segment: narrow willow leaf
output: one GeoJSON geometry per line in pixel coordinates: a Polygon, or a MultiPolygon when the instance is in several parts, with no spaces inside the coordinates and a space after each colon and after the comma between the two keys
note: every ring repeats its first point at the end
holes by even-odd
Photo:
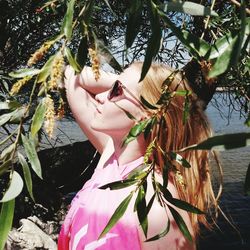
{"type": "Polygon", "coordinates": [[[112,216],[106,226],[103,230],[98,239],[102,238],[105,234],[109,232],[110,230],[118,221],[124,214],[128,206],[130,201],[131,201],[133,194],[134,193],[130,193],[120,204],[117,208],[112,216]]]}
{"type": "Polygon", "coordinates": [[[123,140],[122,144],[122,148],[125,144],[126,145],[132,141],[136,139],[137,138],[130,135],[129,135],[123,140]]]}
{"type": "Polygon", "coordinates": [[[138,180],[132,179],[127,179],[125,180],[117,181],[106,184],[100,187],[97,188],[101,189],[105,189],[110,188],[110,190],[115,190],[125,188],[130,186],[133,185],[138,182],[138,180]]]}
{"type": "Polygon", "coordinates": [[[14,199],[10,201],[3,203],[1,208],[0,219],[0,250],[6,249],[5,248],[5,244],[7,240],[10,229],[11,231],[14,214],[15,201],[14,199]]]}
{"type": "Polygon", "coordinates": [[[79,73],[81,69],[74,57],[73,57],[71,52],[69,48],[67,47],[66,46],[64,50],[65,54],[65,55],[69,63],[77,73],[79,73]]]}
{"type": "Polygon", "coordinates": [[[175,206],[181,209],[192,213],[199,214],[204,214],[206,213],[202,211],[196,207],[190,204],[185,201],[179,199],[171,198],[173,199],[169,199],[169,202],[175,206]]]}
{"type": "Polygon", "coordinates": [[[172,207],[168,205],[168,207],[171,213],[172,214],[175,221],[181,231],[186,238],[191,242],[193,241],[192,237],[183,219],[179,213],[172,207]]]}
{"type": "Polygon", "coordinates": [[[148,120],[148,122],[145,127],[144,132],[144,137],[146,140],[149,136],[153,128],[153,127],[157,121],[157,119],[155,116],[153,117],[152,118],[148,120]]]}
{"type": "Polygon", "coordinates": [[[0,166],[0,176],[6,172],[10,167],[12,164],[12,160],[10,159],[8,160],[3,162],[0,166]]]}
{"type": "Polygon", "coordinates": [[[211,137],[204,141],[198,144],[195,144],[179,150],[181,152],[192,149],[202,149],[209,150],[214,149],[220,151],[222,151],[246,146],[250,146],[250,133],[236,133],[232,134],[229,134],[219,135],[211,137]]]}
{"type": "Polygon", "coordinates": [[[136,137],[140,135],[144,130],[146,125],[147,125],[148,121],[149,120],[145,120],[140,122],[139,123],[132,127],[130,131],[129,132],[130,135],[134,137],[136,137]]]}
{"type": "Polygon", "coordinates": [[[33,194],[33,187],[31,175],[29,167],[27,161],[26,161],[24,156],[19,152],[18,153],[18,157],[19,161],[22,166],[24,177],[26,185],[28,191],[30,196],[35,203],[35,200],[33,194]]]}
{"type": "Polygon", "coordinates": [[[161,44],[162,34],[159,16],[155,5],[152,0],[148,0],[147,3],[148,8],[150,15],[150,21],[152,30],[152,34],[148,42],[148,44],[144,61],[142,68],[141,76],[139,81],[142,81],[145,77],[151,65],[152,61],[157,54],[160,48],[161,44]]]}
{"type": "Polygon", "coordinates": [[[139,31],[139,28],[141,24],[142,16],[142,1],[140,0],[133,0],[132,2],[131,0],[131,5],[129,11],[129,17],[127,23],[126,35],[125,39],[126,47],[129,48],[131,47],[139,31]]]}
{"type": "Polygon", "coordinates": [[[137,167],[129,173],[126,180],[133,179],[139,180],[143,178],[147,175],[146,171],[144,171],[147,167],[148,169],[148,165],[146,164],[141,164],[141,165],[137,167]]]}
{"type": "Polygon", "coordinates": [[[166,12],[174,11],[181,12],[187,14],[189,14],[195,16],[218,16],[218,14],[209,7],[206,7],[200,4],[194,3],[195,2],[183,1],[185,2],[179,1],[172,1],[174,2],[169,2],[165,4],[164,4],[160,7],[166,12]]]}
{"type": "Polygon", "coordinates": [[[155,109],[153,110],[157,109],[158,109],[158,108],[151,104],[142,96],[140,97],[143,104],[144,105],[146,105],[144,106],[150,109],[155,109]]]}
{"type": "Polygon", "coordinates": [[[14,135],[15,135],[18,129],[18,127],[15,131],[14,129],[14,132],[13,132],[8,136],[0,142],[0,146],[4,144],[14,135]]]}
{"type": "Polygon", "coordinates": [[[220,56],[221,56],[231,43],[233,39],[236,35],[236,33],[234,34],[230,32],[221,37],[222,38],[217,39],[214,45],[212,45],[210,53],[208,58],[209,60],[214,59],[220,56]]]}
{"type": "Polygon", "coordinates": [[[120,64],[119,63],[112,54],[109,50],[102,42],[98,41],[98,48],[101,52],[103,56],[104,60],[106,60],[107,63],[114,69],[119,72],[122,72],[123,70],[120,64]]]}
{"type": "Polygon", "coordinates": [[[163,21],[172,31],[175,35],[196,59],[197,58],[205,57],[206,55],[210,50],[210,46],[205,40],[201,39],[198,37],[185,30],[183,30],[175,26],[175,25],[162,10],[158,10],[158,12],[160,16],[163,21]]]}
{"type": "Polygon", "coordinates": [[[147,238],[148,225],[147,212],[146,200],[145,198],[146,192],[143,186],[140,186],[139,191],[138,189],[138,194],[136,199],[134,207],[134,211],[137,211],[138,220],[139,220],[141,226],[145,236],[147,238]]]}
{"type": "Polygon", "coordinates": [[[174,160],[180,164],[184,167],[189,168],[191,167],[190,163],[184,158],[180,155],[174,152],[171,152],[169,153],[172,160],[174,160]]]}
{"type": "Polygon", "coordinates": [[[87,59],[88,51],[88,40],[86,35],[84,35],[81,39],[76,56],[76,61],[78,65],[82,68],[84,67],[87,59]]]}
{"type": "Polygon", "coordinates": [[[31,137],[27,138],[24,134],[21,135],[24,148],[32,168],[34,170],[38,177],[40,177],[42,180],[42,172],[40,162],[38,158],[38,156],[35,148],[33,139],[31,137]]]}
{"type": "Polygon", "coordinates": [[[20,122],[22,118],[24,118],[26,114],[26,109],[28,108],[24,107],[19,107],[21,108],[18,108],[14,111],[13,111],[10,119],[9,122],[12,123],[16,124],[20,122]]]}
{"type": "Polygon", "coordinates": [[[40,102],[36,109],[36,110],[32,118],[31,131],[31,135],[34,137],[41,128],[44,121],[44,119],[46,111],[45,99],[43,98],[40,102]]]}
{"type": "Polygon", "coordinates": [[[14,199],[15,198],[20,194],[23,188],[23,181],[20,175],[15,171],[13,171],[11,176],[9,188],[7,190],[4,194],[3,198],[0,201],[1,202],[7,202],[14,199]]]}
{"type": "Polygon", "coordinates": [[[45,64],[42,68],[40,72],[37,77],[37,83],[45,82],[48,77],[50,74],[52,67],[53,61],[56,55],[52,55],[45,64]]]}
{"type": "Polygon", "coordinates": [[[0,116],[0,126],[4,125],[5,123],[9,121],[12,115],[12,113],[6,113],[8,114],[4,114],[0,116]]]}
{"type": "Polygon", "coordinates": [[[104,0],[104,1],[110,10],[113,15],[115,15],[115,14],[110,5],[108,0],[104,0]]]}
{"type": "Polygon", "coordinates": [[[119,108],[126,114],[129,119],[136,121],[136,118],[130,113],[123,108],[115,102],[113,103],[119,108]]]}
{"type": "Polygon", "coordinates": [[[11,109],[12,110],[20,107],[21,105],[20,103],[14,100],[15,101],[10,101],[8,100],[4,102],[0,102],[0,110],[7,110],[11,109]]]}
{"type": "Polygon", "coordinates": [[[25,69],[20,69],[16,71],[8,73],[10,74],[8,75],[14,78],[23,78],[27,76],[33,76],[39,74],[41,70],[40,69],[30,68],[23,68],[25,69]]]}
{"type": "Polygon", "coordinates": [[[235,45],[238,39],[238,35],[232,39],[232,40],[229,45],[226,49],[216,60],[208,74],[209,77],[215,77],[222,74],[228,69],[230,68],[234,59],[232,56],[234,52],[235,45]]]}
{"type": "Polygon", "coordinates": [[[148,242],[157,240],[165,236],[169,232],[170,226],[170,221],[168,218],[168,223],[165,229],[158,234],[146,240],[145,242],[148,242]]]}
{"type": "Polygon", "coordinates": [[[70,0],[67,5],[67,11],[64,17],[63,23],[61,29],[61,33],[65,35],[67,39],[70,39],[72,35],[72,31],[73,25],[72,27],[73,22],[73,18],[74,10],[75,0],[70,0]]]}
{"type": "Polygon", "coordinates": [[[147,210],[147,215],[149,213],[151,209],[155,199],[156,195],[156,193],[154,193],[149,202],[146,208],[147,210]]]}
{"type": "Polygon", "coordinates": [[[5,148],[2,152],[0,156],[0,159],[8,158],[15,148],[15,144],[14,143],[10,145],[5,148]]]}

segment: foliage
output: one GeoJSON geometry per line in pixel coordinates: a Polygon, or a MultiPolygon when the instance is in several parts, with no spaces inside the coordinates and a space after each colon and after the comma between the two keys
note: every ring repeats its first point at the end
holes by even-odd
{"type": "MultiPolygon", "coordinates": [[[[1,3],[4,7],[0,22],[1,34],[5,34],[1,39],[0,49],[1,69],[0,123],[3,129],[12,124],[14,128],[0,143],[4,148],[1,154],[0,175],[8,174],[9,182],[1,200],[2,208],[0,217],[1,227],[0,242],[4,242],[11,227],[14,208],[14,199],[22,190],[23,180],[15,170],[13,165],[16,160],[21,163],[27,188],[33,200],[30,166],[41,179],[42,173],[40,164],[36,151],[39,141],[39,135],[43,126],[51,137],[56,117],[61,117],[64,112],[63,83],[64,64],[70,64],[78,73],[86,63],[92,62],[92,67],[97,79],[101,63],[105,61],[118,72],[122,71],[124,65],[145,57],[140,79],[144,78],[153,60],[176,66],[187,63],[191,58],[197,62],[200,68],[203,85],[223,86],[234,92],[246,114],[246,125],[250,124],[249,100],[250,96],[249,68],[249,42],[250,22],[249,13],[245,1],[241,1],[240,7],[221,1],[202,1],[204,5],[186,1],[163,1],[153,0],[115,1],[73,0],[67,1],[59,0],[41,1],[37,3],[22,0],[16,1],[6,0],[1,3]],[[10,17],[9,13],[15,9],[19,12],[10,17]],[[34,49],[31,56],[26,45],[34,49]],[[104,11],[109,14],[103,16],[104,11]],[[12,79],[18,79],[15,83],[12,79]]],[[[101,235],[106,233],[124,213],[133,195],[138,193],[134,206],[143,230],[147,237],[147,215],[156,197],[161,205],[169,208],[179,228],[188,239],[192,240],[185,223],[178,213],[167,201],[179,208],[196,213],[203,212],[183,201],[174,199],[167,189],[167,182],[161,184],[154,179],[155,163],[147,164],[147,158],[140,171],[131,173],[127,180],[110,184],[109,188],[122,188],[135,184],[135,188],[119,206],[101,235]],[[152,172],[152,182],[156,192],[147,205],[145,200],[146,192],[146,180],[152,172]]],[[[227,149],[246,145],[249,140],[249,133],[237,135],[227,135],[211,138],[207,141],[189,148],[178,150],[207,149],[220,145],[227,149]],[[236,142],[232,141],[232,137],[240,139],[236,142]]],[[[128,143],[142,133],[146,136],[155,124],[165,125],[160,120],[165,111],[161,109],[157,116],[136,125],[130,132],[124,143],[128,143]]],[[[166,167],[170,158],[176,160],[184,167],[190,167],[189,163],[176,152],[166,152],[152,142],[148,149],[149,156],[155,150],[160,151],[166,167]]],[[[188,98],[189,93],[177,93],[164,93],[159,102],[170,102],[173,95],[184,95],[188,98]]],[[[165,229],[147,241],[155,240],[167,234],[170,225],[168,221],[165,229]]],[[[188,113],[188,105],[185,105],[183,117],[184,123],[188,113]]],[[[146,100],[142,100],[145,106],[153,108],[146,100]]],[[[250,184],[248,175],[246,182],[250,184]]]]}

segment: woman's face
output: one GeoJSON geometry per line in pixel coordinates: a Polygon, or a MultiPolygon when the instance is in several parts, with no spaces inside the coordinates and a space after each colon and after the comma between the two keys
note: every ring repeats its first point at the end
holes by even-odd
{"type": "Polygon", "coordinates": [[[112,92],[109,90],[100,94],[96,95],[96,99],[98,103],[95,114],[95,118],[91,121],[91,126],[94,130],[105,133],[111,136],[119,136],[124,137],[134,125],[135,121],[129,118],[123,110],[128,112],[139,121],[145,116],[142,108],[139,102],[139,95],[140,83],[138,83],[140,76],[140,72],[135,66],[131,66],[125,70],[118,78],[120,82],[126,89],[122,88],[120,84],[116,82],[116,89],[112,92]]]}

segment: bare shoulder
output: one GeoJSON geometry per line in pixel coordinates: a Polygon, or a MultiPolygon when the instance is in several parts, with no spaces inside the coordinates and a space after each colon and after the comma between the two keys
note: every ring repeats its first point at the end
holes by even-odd
{"type": "MultiPolygon", "coordinates": [[[[140,226],[139,227],[139,233],[142,244],[142,249],[145,250],[167,250],[165,249],[172,250],[196,250],[195,243],[191,243],[188,239],[186,239],[178,227],[167,205],[165,208],[161,206],[156,198],[148,215],[148,230],[147,239],[149,239],[165,230],[168,226],[168,222],[170,225],[169,230],[167,234],[163,237],[155,241],[145,242],[146,238],[140,226]]],[[[192,235],[192,230],[191,225],[188,214],[185,211],[175,208],[182,217],[183,218],[192,235]]],[[[146,199],[147,203],[153,195],[154,191],[151,183],[149,180],[147,194],[146,199]]],[[[177,192],[173,184],[169,181],[168,188],[174,197],[177,192]]]]}

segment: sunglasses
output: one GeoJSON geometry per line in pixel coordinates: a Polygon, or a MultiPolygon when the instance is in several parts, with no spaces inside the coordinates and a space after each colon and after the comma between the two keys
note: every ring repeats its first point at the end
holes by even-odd
{"type": "Polygon", "coordinates": [[[123,94],[124,94],[124,90],[136,100],[140,105],[140,106],[144,107],[144,106],[140,100],[129,90],[128,90],[126,86],[122,84],[119,80],[116,80],[112,86],[108,94],[107,99],[112,102],[118,101],[123,94]]]}

